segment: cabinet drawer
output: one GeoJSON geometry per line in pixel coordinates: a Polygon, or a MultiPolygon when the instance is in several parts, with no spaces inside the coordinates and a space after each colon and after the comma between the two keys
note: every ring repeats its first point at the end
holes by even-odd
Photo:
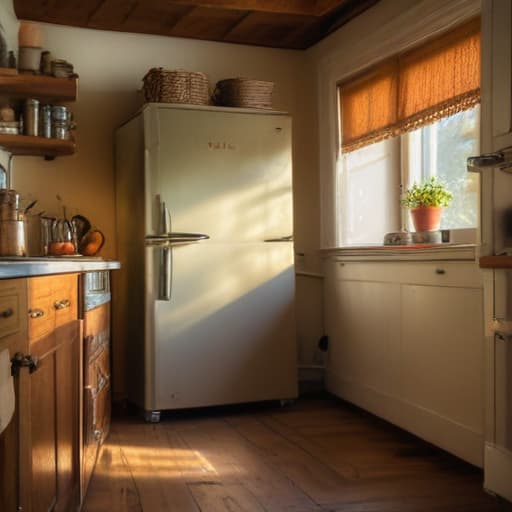
{"type": "Polygon", "coordinates": [[[47,335],[55,329],[76,319],[78,307],[77,274],[69,274],[71,275],[48,276],[28,278],[28,330],[29,340],[33,341],[47,335]]]}
{"type": "Polygon", "coordinates": [[[427,262],[338,262],[334,273],[337,280],[371,281],[410,284],[475,288],[483,288],[481,272],[475,262],[449,262],[445,261],[427,262]]]}
{"type": "Polygon", "coordinates": [[[31,298],[29,294],[28,323],[28,336],[30,341],[35,340],[52,332],[54,327],[55,319],[51,297],[39,297],[35,299],[31,298]]]}
{"type": "Polygon", "coordinates": [[[22,281],[8,280],[6,281],[0,281],[0,338],[18,332],[21,328],[20,302],[22,293],[22,281]]]}

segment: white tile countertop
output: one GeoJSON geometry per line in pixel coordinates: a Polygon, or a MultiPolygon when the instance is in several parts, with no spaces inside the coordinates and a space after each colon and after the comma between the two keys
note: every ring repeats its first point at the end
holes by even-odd
{"type": "Polygon", "coordinates": [[[120,262],[113,260],[106,260],[101,258],[91,257],[83,257],[79,256],[73,257],[0,257],[0,279],[27,277],[67,273],[97,271],[102,270],[115,270],[120,268],[120,262]]]}

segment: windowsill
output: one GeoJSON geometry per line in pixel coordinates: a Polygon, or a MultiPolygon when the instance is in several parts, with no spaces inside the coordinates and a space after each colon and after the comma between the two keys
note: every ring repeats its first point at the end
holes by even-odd
{"type": "Polygon", "coordinates": [[[439,244],[390,245],[347,246],[343,247],[327,248],[321,249],[321,254],[325,257],[335,257],[338,259],[347,261],[351,260],[364,261],[408,261],[451,260],[466,260],[475,261],[477,257],[477,244],[442,243],[439,244]]]}

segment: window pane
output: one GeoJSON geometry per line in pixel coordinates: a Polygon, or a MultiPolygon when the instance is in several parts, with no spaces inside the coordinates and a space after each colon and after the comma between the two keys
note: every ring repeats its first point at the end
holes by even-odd
{"type": "Polygon", "coordinates": [[[405,136],[407,140],[409,157],[408,162],[409,171],[408,188],[415,181],[420,181],[428,179],[432,176],[437,176],[447,187],[454,194],[454,198],[449,207],[445,208],[442,215],[441,229],[453,229],[476,228],[478,223],[479,191],[479,178],[478,174],[467,172],[466,161],[468,156],[479,153],[479,106],[442,119],[431,125],[422,128],[405,136]]]}
{"type": "Polygon", "coordinates": [[[340,239],[341,245],[355,245],[382,244],[385,233],[396,231],[400,229],[399,184],[399,137],[379,142],[340,156],[339,181],[340,187],[339,196],[341,212],[340,233],[340,239]]]}

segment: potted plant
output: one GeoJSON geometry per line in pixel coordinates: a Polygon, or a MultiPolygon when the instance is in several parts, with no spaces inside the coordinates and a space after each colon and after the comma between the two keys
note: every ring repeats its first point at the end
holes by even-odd
{"type": "Polygon", "coordinates": [[[453,198],[453,194],[447,189],[443,183],[437,181],[436,177],[433,177],[429,180],[418,184],[414,182],[413,186],[407,190],[402,201],[402,205],[410,209],[414,227],[417,232],[439,230],[442,208],[448,206],[453,198]]]}

